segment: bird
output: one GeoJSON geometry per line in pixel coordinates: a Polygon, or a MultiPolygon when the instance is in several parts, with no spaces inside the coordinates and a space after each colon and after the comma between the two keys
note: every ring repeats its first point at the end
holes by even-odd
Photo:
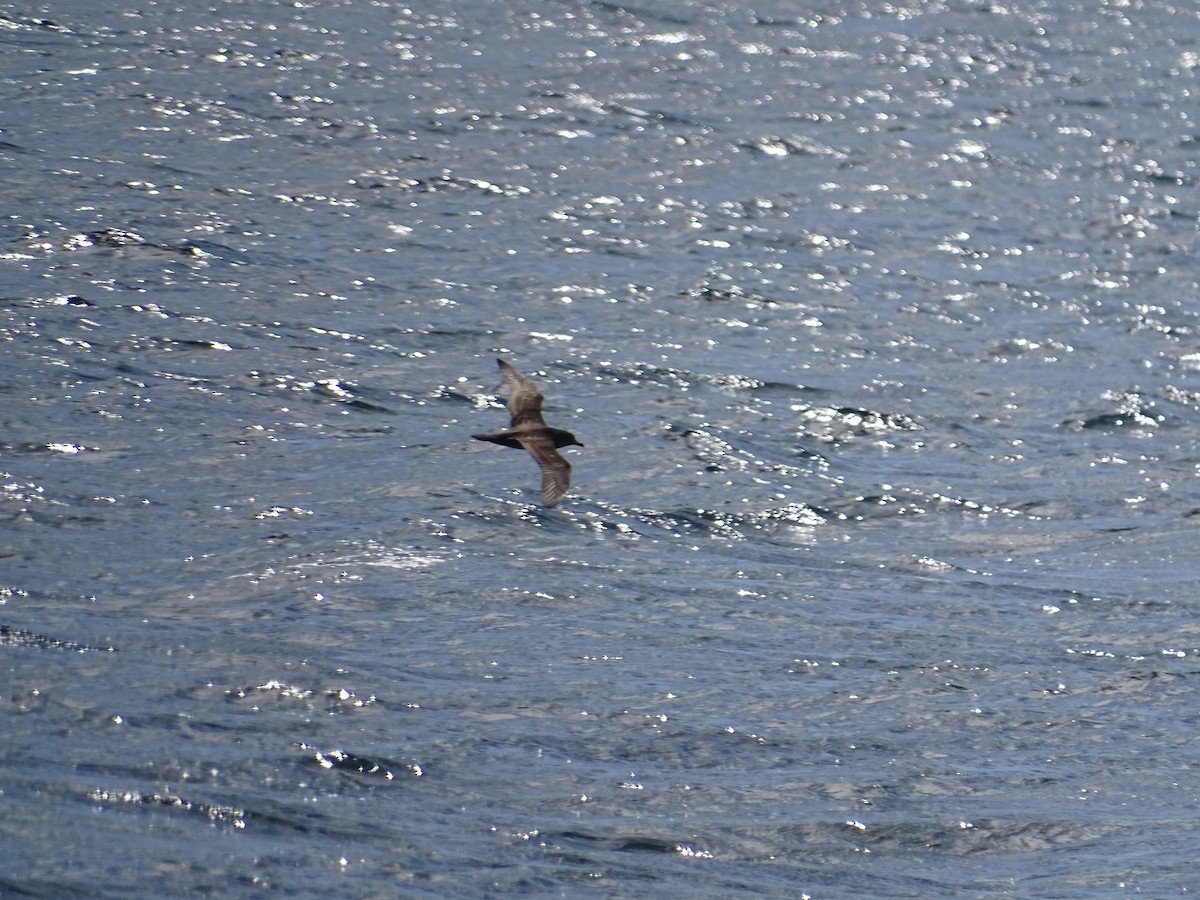
{"type": "Polygon", "coordinates": [[[540,467],[542,474],[542,505],[548,509],[556,506],[569,488],[571,466],[556,450],[568,446],[584,446],[571,432],[547,426],[541,412],[544,398],[534,383],[501,358],[497,360],[502,377],[509,390],[508,408],[511,418],[510,428],[497,431],[471,435],[474,439],[528,451],[540,467]]]}

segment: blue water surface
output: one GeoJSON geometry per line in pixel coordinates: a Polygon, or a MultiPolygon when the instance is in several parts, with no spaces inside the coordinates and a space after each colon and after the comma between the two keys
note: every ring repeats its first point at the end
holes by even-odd
{"type": "Polygon", "coordinates": [[[258,0],[108,5],[0,3],[0,518],[0,894],[17,896],[576,897],[1165,897],[1197,888],[1200,671],[1195,524],[1200,505],[1200,306],[1197,302],[1197,12],[1169,5],[1065,1],[816,4],[707,2],[287,3],[258,0]],[[540,384],[548,422],[576,433],[571,493],[547,511],[530,457],[469,438],[507,423],[499,356],[540,384]]]}

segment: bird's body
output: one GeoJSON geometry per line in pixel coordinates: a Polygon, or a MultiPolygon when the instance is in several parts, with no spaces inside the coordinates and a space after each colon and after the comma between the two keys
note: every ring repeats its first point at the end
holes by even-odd
{"type": "Polygon", "coordinates": [[[543,397],[534,383],[503,360],[497,359],[499,367],[509,391],[508,407],[511,419],[510,427],[500,431],[471,435],[476,439],[528,451],[542,470],[542,502],[545,507],[553,507],[561,500],[569,487],[571,466],[558,452],[557,448],[574,445],[583,446],[570,432],[547,426],[541,412],[543,397]]]}

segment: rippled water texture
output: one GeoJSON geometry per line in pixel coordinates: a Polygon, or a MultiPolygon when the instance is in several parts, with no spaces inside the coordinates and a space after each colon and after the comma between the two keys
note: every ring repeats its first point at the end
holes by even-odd
{"type": "Polygon", "coordinates": [[[1171,896],[1194,888],[1198,822],[1198,371],[1196,82],[1200,21],[1192,7],[1132,2],[783,2],[165,3],[0,5],[0,517],[0,894],[24,896],[494,896],[1171,896]],[[531,458],[469,437],[507,424],[496,356],[539,383],[549,423],[578,434],[571,491],[556,510],[543,510],[531,458]]]}

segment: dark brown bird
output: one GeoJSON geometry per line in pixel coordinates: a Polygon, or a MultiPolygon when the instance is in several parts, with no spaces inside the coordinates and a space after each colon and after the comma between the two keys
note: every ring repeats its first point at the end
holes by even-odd
{"type": "Polygon", "coordinates": [[[502,376],[509,389],[508,409],[511,417],[510,427],[499,431],[471,435],[474,439],[496,443],[508,447],[527,450],[542,469],[542,503],[547,508],[556,506],[569,488],[571,466],[555,449],[572,445],[584,447],[571,432],[547,426],[541,412],[544,399],[535,384],[502,359],[497,360],[502,376]]]}

